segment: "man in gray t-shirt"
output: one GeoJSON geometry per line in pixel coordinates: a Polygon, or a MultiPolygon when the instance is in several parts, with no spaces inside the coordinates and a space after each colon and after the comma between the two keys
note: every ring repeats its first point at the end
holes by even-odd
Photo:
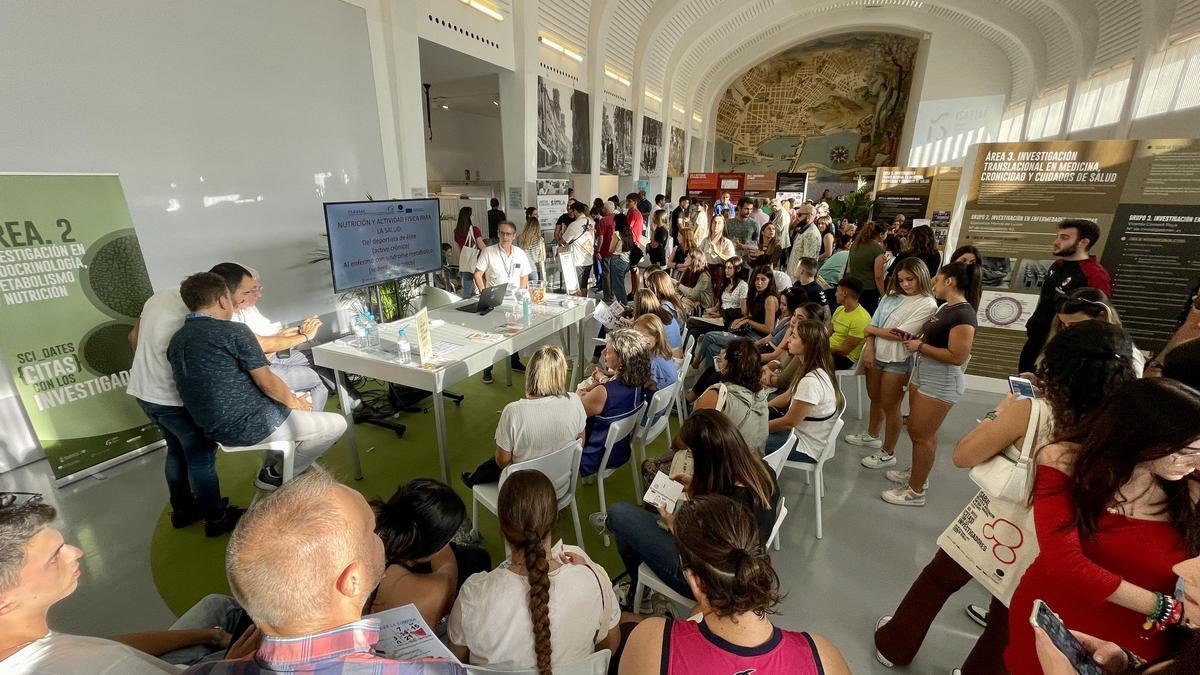
{"type": "MultiPolygon", "coordinates": [[[[189,311],[184,324],[171,340],[167,355],[180,396],[190,415],[210,439],[228,446],[250,446],[272,441],[294,442],[294,473],[299,474],[345,433],[346,421],[341,415],[311,410],[311,400],[298,398],[271,369],[252,331],[246,325],[230,321],[237,307],[225,279],[214,273],[207,272],[190,276],[180,285],[180,294],[189,311]]],[[[282,455],[269,452],[254,485],[265,490],[273,490],[282,483],[282,455]]]]}
{"type": "Polygon", "coordinates": [[[742,197],[739,201],[735,217],[728,219],[725,225],[724,232],[725,236],[734,242],[737,252],[745,259],[745,249],[756,249],[759,228],[758,223],[750,216],[753,209],[753,200],[747,197],[742,197]]]}

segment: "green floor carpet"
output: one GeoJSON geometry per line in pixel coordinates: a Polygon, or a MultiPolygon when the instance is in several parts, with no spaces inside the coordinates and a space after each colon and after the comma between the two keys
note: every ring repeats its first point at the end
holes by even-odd
{"type": "MultiPolygon", "coordinates": [[[[369,499],[387,499],[400,484],[416,477],[440,477],[431,400],[422,401],[428,412],[403,414],[398,419],[408,426],[402,439],[389,430],[370,425],[356,425],[356,430],[364,477],[361,481],[353,480],[350,460],[344,440],[331,448],[319,462],[369,499]]],[[[223,559],[228,536],[207,539],[200,524],[177,531],[170,526],[167,507],[161,516],[151,539],[151,560],[155,583],[164,601],[178,616],[208,593],[229,593],[223,559]]],[[[503,367],[497,369],[496,384],[484,385],[478,377],[456,384],[452,389],[467,396],[460,407],[446,401],[451,484],[465,502],[470,518],[470,492],[457,477],[460,472],[472,469],[494,451],[494,430],[502,407],[523,394],[522,376],[515,374],[512,388],[503,385],[503,367]]],[[[253,481],[261,461],[255,453],[221,454],[216,463],[223,493],[234,503],[246,506],[255,494],[253,481]]],[[[578,500],[587,552],[614,577],[624,569],[614,547],[606,548],[587,522],[588,514],[598,511],[597,486],[579,485],[578,500]]],[[[481,507],[479,528],[495,563],[504,558],[496,517],[481,507]]],[[[606,493],[610,503],[634,500],[632,480],[628,467],[606,480],[606,493]]],[[[567,544],[575,541],[569,509],[560,516],[559,534],[567,544]]],[[[665,435],[652,443],[647,456],[662,454],[667,447],[665,435]]],[[[337,401],[333,399],[327,409],[336,410],[337,401]]],[[[672,421],[672,435],[678,432],[672,421]]]]}

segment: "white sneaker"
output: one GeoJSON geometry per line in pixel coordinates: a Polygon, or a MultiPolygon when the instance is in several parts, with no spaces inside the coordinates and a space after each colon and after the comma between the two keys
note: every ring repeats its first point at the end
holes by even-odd
{"type": "MultiPolygon", "coordinates": [[[[895,665],[887,659],[876,648],[875,653],[875,657],[878,662],[891,669],[895,665]]],[[[892,617],[890,616],[882,616],[877,622],[875,629],[876,632],[890,621],[892,617]]]]}
{"type": "Polygon", "coordinates": [[[883,491],[880,496],[884,501],[894,505],[920,507],[925,505],[926,501],[925,493],[916,493],[906,486],[901,486],[894,489],[883,491]]]}
{"type": "Polygon", "coordinates": [[[878,469],[895,465],[897,460],[894,454],[889,454],[881,450],[879,450],[874,453],[863,458],[860,462],[862,466],[871,469],[878,469]]]}
{"type": "MultiPolygon", "coordinates": [[[[910,482],[911,468],[907,468],[902,470],[890,470],[885,473],[885,477],[890,481],[902,485],[906,485],[910,482]]],[[[929,485],[928,478],[923,485],[923,490],[928,489],[929,485]]]]}
{"type": "Polygon", "coordinates": [[[865,433],[847,435],[844,440],[851,445],[873,448],[877,449],[882,447],[882,438],[872,437],[869,433],[865,433]]]}
{"type": "Polygon", "coordinates": [[[988,623],[989,609],[983,606],[972,604],[967,605],[965,612],[970,619],[982,627],[986,628],[988,623]]]}

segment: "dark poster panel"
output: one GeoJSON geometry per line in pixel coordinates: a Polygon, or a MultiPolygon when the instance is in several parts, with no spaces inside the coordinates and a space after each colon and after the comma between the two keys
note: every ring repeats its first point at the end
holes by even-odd
{"type": "Polygon", "coordinates": [[[590,141],[590,107],[589,94],[578,90],[574,90],[571,98],[572,120],[572,169],[574,173],[590,173],[590,141]]]}

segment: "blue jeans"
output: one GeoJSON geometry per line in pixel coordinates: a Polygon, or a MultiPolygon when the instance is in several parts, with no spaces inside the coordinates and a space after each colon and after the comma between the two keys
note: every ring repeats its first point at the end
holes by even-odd
{"type": "Polygon", "coordinates": [[[462,283],[463,291],[462,296],[464,299],[474,297],[476,292],[473,273],[460,272],[460,279],[462,283]]]}
{"type": "MultiPolygon", "coordinates": [[[[785,429],[769,434],[766,440],[764,454],[768,455],[782,447],[787,441],[792,429],[785,429]]],[[[815,464],[815,460],[808,455],[798,450],[792,450],[789,454],[787,461],[815,464]]]]}
{"type": "Polygon", "coordinates": [[[147,416],[160,430],[166,443],[165,475],[173,510],[182,513],[198,510],[206,519],[220,519],[224,514],[218,477],[215,468],[216,444],[207,438],[185,408],[145,402],[138,399],[139,404],[147,416]]]}
{"type": "Polygon", "coordinates": [[[622,502],[609,506],[606,524],[615,537],[619,554],[631,579],[630,596],[625,599],[627,606],[632,603],[637,581],[639,565],[644,561],[657,577],[678,593],[688,598],[693,597],[679,565],[679,556],[672,534],[657,525],[658,515],[633,504],[622,502]]]}
{"type": "MultiPolygon", "coordinates": [[[[203,598],[188,610],[171,626],[170,630],[195,630],[219,627],[227,633],[232,633],[235,629],[243,611],[233,597],[217,594],[211,594],[203,598]]],[[[209,645],[195,645],[174,650],[161,655],[160,659],[174,665],[191,665],[203,660],[205,661],[223,657],[225,650],[209,645]]]]}
{"type": "Polygon", "coordinates": [[[714,357],[731,342],[742,337],[736,334],[725,331],[711,331],[704,334],[701,340],[699,353],[703,362],[702,369],[714,368],[714,357]]]}
{"type": "Polygon", "coordinates": [[[628,295],[625,289],[625,278],[629,271],[629,261],[614,255],[605,261],[607,276],[608,293],[615,297],[620,302],[624,303],[628,302],[628,295]]]}

